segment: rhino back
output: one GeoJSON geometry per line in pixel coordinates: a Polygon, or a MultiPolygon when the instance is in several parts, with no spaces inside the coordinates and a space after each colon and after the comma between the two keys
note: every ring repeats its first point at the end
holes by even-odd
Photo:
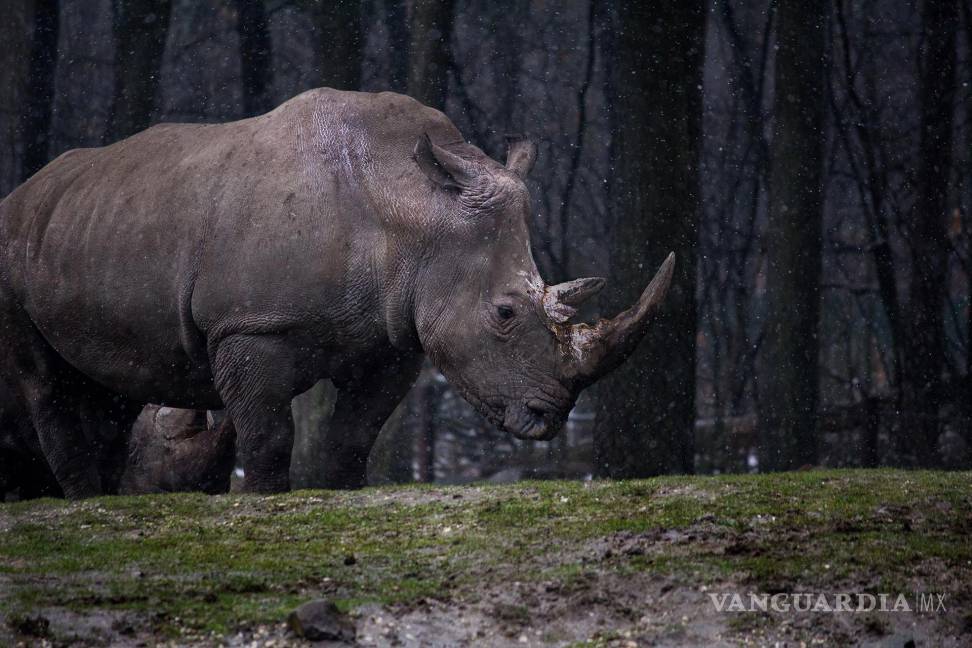
{"type": "Polygon", "coordinates": [[[65,153],[8,197],[0,207],[0,279],[24,306],[50,343],[74,366],[112,389],[138,398],[188,407],[218,407],[205,348],[213,339],[237,332],[298,329],[327,351],[346,342],[382,335],[376,303],[388,230],[409,217],[428,191],[410,160],[411,146],[423,131],[440,140],[457,141],[462,137],[444,116],[405,97],[389,94],[347,93],[324,89],[306,92],[266,115],[224,125],[164,124],[107,147],[65,153]]]}

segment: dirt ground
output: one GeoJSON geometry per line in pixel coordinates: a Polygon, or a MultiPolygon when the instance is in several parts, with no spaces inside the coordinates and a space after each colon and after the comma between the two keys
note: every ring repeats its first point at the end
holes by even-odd
{"type": "Polygon", "coordinates": [[[968,473],[898,473],[890,471],[841,471],[728,478],[668,478],[635,482],[538,482],[498,486],[380,488],[350,493],[302,492],[273,497],[179,495],[101,499],[77,503],[48,500],[0,506],[0,645],[235,646],[311,645],[288,629],[287,614],[305,600],[323,598],[334,601],[355,627],[357,646],[696,646],[777,645],[972,646],[972,476],[968,473]],[[737,594],[821,595],[832,605],[840,593],[902,594],[913,609],[882,612],[719,611],[711,597],[737,594]],[[922,593],[943,595],[937,610],[917,610],[922,593]]]}

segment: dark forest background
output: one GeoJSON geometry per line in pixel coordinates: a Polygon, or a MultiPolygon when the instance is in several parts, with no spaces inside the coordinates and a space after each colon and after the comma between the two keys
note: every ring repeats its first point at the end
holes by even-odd
{"type": "MultiPolygon", "coordinates": [[[[502,160],[506,133],[525,133],[540,142],[540,157],[531,182],[535,198],[534,253],[548,283],[591,274],[610,278],[603,300],[585,315],[611,314],[633,302],[669,249],[678,255],[677,273],[664,312],[632,359],[581,397],[564,434],[550,443],[517,442],[484,422],[430,366],[386,426],[370,464],[373,481],[511,479],[523,476],[640,476],[669,472],[720,472],[792,469],[808,465],[972,467],[972,122],[972,1],[839,0],[577,1],[396,0],[3,0],[0,26],[0,196],[67,149],[107,144],[160,121],[230,121],[263,112],[311,87],[404,92],[445,111],[470,141],[502,160]]],[[[319,438],[334,400],[330,385],[321,383],[293,403],[299,430],[293,471],[295,486],[315,486],[319,438]]]]}

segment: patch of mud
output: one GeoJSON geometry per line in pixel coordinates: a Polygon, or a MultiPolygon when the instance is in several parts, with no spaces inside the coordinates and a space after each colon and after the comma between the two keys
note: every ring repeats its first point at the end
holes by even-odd
{"type": "Polygon", "coordinates": [[[658,528],[643,532],[621,531],[588,542],[581,551],[581,558],[587,561],[610,560],[622,560],[637,556],[676,555],[688,553],[696,554],[701,553],[717,554],[728,553],[743,553],[748,543],[752,541],[752,534],[736,532],[724,526],[705,522],[700,522],[685,528],[668,529],[658,528]]]}
{"type": "Polygon", "coordinates": [[[49,646],[53,647],[68,646],[116,646],[122,648],[155,645],[157,641],[143,618],[134,613],[109,610],[88,611],[79,613],[60,607],[39,607],[27,615],[12,617],[0,614],[0,644],[14,646],[49,646]]]}
{"type": "MultiPolygon", "coordinates": [[[[458,593],[450,600],[422,599],[410,605],[386,606],[366,603],[350,612],[357,631],[357,646],[400,647],[484,645],[501,647],[526,646],[564,646],[592,640],[606,646],[628,646],[845,645],[905,646],[911,640],[917,645],[970,646],[972,627],[960,611],[967,601],[950,601],[952,615],[888,613],[853,614],[752,612],[720,611],[710,596],[738,593],[745,598],[752,590],[747,584],[723,580],[699,585],[697,575],[664,576],[647,572],[624,573],[607,565],[619,554],[613,553],[597,561],[593,559],[579,571],[563,578],[540,581],[514,581],[458,593]]],[[[324,645],[305,643],[292,634],[285,624],[255,626],[226,636],[188,634],[159,644],[161,637],[152,635],[152,617],[107,610],[78,614],[64,609],[43,607],[30,614],[48,620],[50,631],[33,635],[13,632],[1,614],[0,645],[144,646],[149,645],[196,646],[225,645],[237,648],[324,645]]],[[[617,534],[600,542],[611,551],[642,550],[649,537],[617,534]]],[[[838,592],[868,589],[860,584],[813,590],[831,597],[838,592]]],[[[682,542],[683,536],[663,533],[656,543],[682,542]]]]}
{"type": "Polygon", "coordinates": [[[503,647],[526,646],[566,646],[585,641],[598,641],[610,646],[634,646],[737,645],[737,639],[725,616],[716,612],[703,592],[668,578],[644,574],[624,575],[591,572],[569,582],[511,583],[506,587],[490,589],[477,598],[447,603],[429,600],[411,608],[364,607],[358,622],[358,640],[362,646],[389,647],[484,645],[503,647]]]}
{"type": "MultiPolygon", "coordinates": [[[[703,593],[667,578],[647,575],[625,576],[592,572],[568,582],[550,581],[539,583],[514,582],[446,601],[423,599],[412,605],[387,607],[376,604],[363,605],[351,612],[357,631],[356,646],[402,648],[469,646],[494,646],[498,648],[541,646],[568,646],[582,641],[595,640],[614,646],[658,645],[663,646],[703,645],[737,645],[725,638],[726,624],[712,609],[703,593]]],[[[223,638],[227,645],[265,648],[284,645],[305,645],[288,632],[284,624],[223,638]]]]}
{"type": "MultiPolygon", "coordinates": [[[[626,575],[591,570],[567,581],[516,582],[446,601],[424,599],[407,606],[363,605],[350,612],[357,631],[356,645],[372,647],[442,647],[483,645],[504,648],[527,646],[566,646],[585,641],[626,648],[638,646],[843,645],[905,646],[909,643],[956,648],[970,644],[968,633],[942,631],[941,620],[933,615],[880,613],[860,614],[730,612],[717,610],[709,594],[748,593],[733,582],[721,582],[695,587],[685,580],[642,573],[626,575]]],[[[48,636],[12,636],[6,626],[0,630],[2,645],[155,646],[200,646],[223,645],[238,648],[275,648],[285,646],[336,646],[345,644],[305,642],[292,634],[285,624],[262,625],[226,636],[188,634],[166,641],[147,633],[145,620],[114,612],[99,612],[83,615],[43,607],[36,613],[51,621],[48,636]]]]}
{"type": "MultiPolygon", "coordinates": [[[[363,606],[356,611],[359,644],[363,646],[390,647],[485,645],[502,647],[525,646],[566,646],[590,640],[602,645],[627,647],[642,646],[833,645],[870,645],[902,648],[908,644],[956,647],[970,645],[972,627],[964,631],[951,625],[941,615],[889,613],[851,614],[780,612],[734,612],[718,610],[710,595],[736,592],[748,597],[748,589],[728,580],[694,587],[689,580],[643,573],[629,574],[591,570],[567,581],[514,582],[449,602],[427,600],[408,607],[363,606]]],[[[840,590],[818,590],[832,597],[840,590]]]]}

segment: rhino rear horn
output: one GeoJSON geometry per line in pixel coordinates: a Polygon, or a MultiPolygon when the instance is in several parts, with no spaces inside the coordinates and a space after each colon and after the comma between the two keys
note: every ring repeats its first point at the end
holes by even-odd
{"type": "Polygon", "coordinates": [[[577,279],[568,282],[546,287],[544,292],[543,301],[544,310],[551,320],[558,323],[564,323],[576,314],[578,306],[598,293],[605,286],[605,279],[597,277],[577,279]]]}
{"type": "Polygon", "coordinates": [[[479,173],[475,165],[460,157],[433,143],[426,133],[416,143],[413,153],[413,157],[424,173],[436,184],[448,189],[461,190],[471,185],[479,173]]]}
{"type": "Polygon", "coordinates": [[[519,135],[508,135],[506,138],[508,146],[506,164],[506,168],[515,173],[522,179],[526,179],[534,165],[537,155],[537,145],[532,141],[519,135]]]}

